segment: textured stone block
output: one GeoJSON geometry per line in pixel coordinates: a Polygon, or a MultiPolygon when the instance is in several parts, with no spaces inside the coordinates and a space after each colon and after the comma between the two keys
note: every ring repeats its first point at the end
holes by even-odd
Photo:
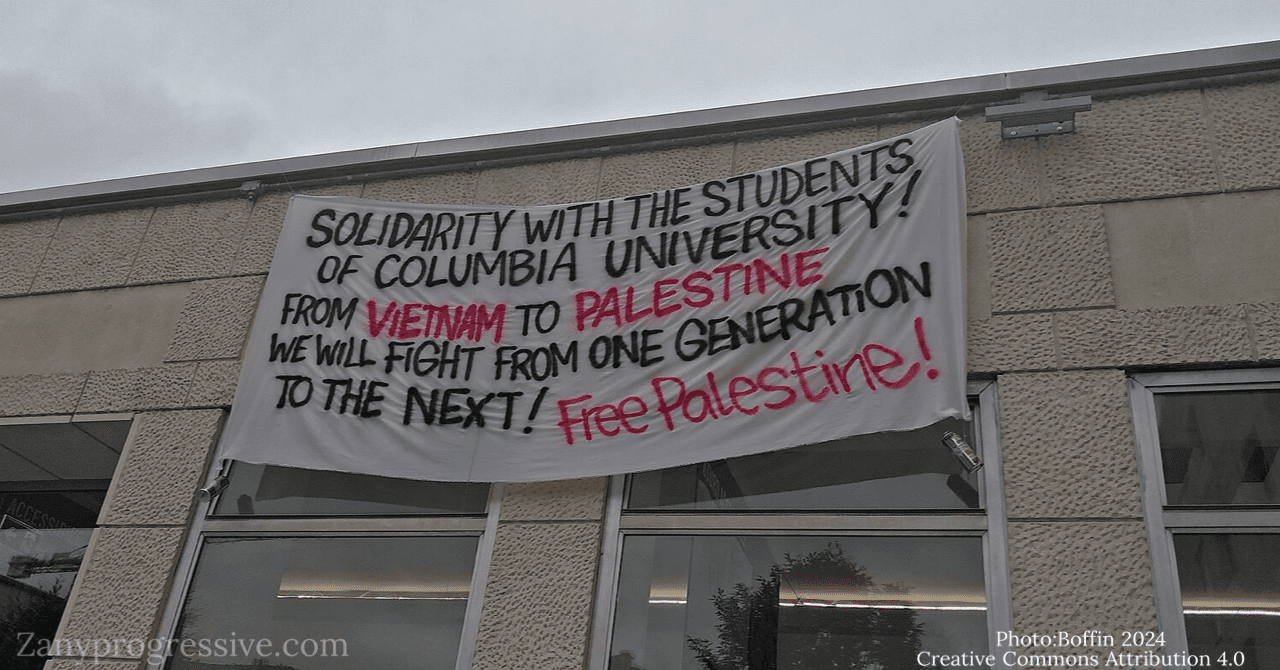
{"type": "Polygon", "coordinates": [[[1214,192],[1220,189],[1202,95],[1198,90],[1154,94],[1111,100],[1095,100],[1092,111],[1077,113],[1075,133],[1041,137],[1046,173],[1046,204],[1054,205],[1121,200],[1156,196],[1214,192]]]}
{"type": "Polygon", "coordinates": [[[219,361],[204,361],[199,363],[192,379],[186,405],[192,407],[224,406],[229,407],[233,400],[240,376],[241,364],[240,360],[223,360],[219,361]]]}
{"type": "Polygon", "coordinates": [[[967,216],[965,249],[966,295],[966,317],[971,321],[988,319],[992,316],[991,270],[990,247],[986,216],[967,216]]]}
{"type": "Polygon", "coordinates": [[[136,415],[130,439],[121,456],[122,462],[118,469],[100,516],[100,523],[107,525],[179,525],[187,523],[195,502],[194,493],[201,485],[223,412],[219,410],[156,412],[136,415]]]}
{"type": "Polygon", "coordinates": [[[967,339],[966,365],[970,373],[1037,370],[1045,370],[1058,367],[1058,363],[1051,316],[1047,314],[1025,314],[1021,315],[997,316],[984,320],[970,320],[967,325],[967,339]]]}
{"type": "Polygon", "coordinates": [[[872,143],[878,139],[877,127],[868,126],[745,141],[737,144],[732,172],[741,174],[795,162],[872,143]]]}
{"type": "Polygon", "coordinates": [[[601,168],[600,198],[617,198],[694,184],[716,178],[731,176],[733,172],[734,144],[716,144],[611,156],[603,160],[601,168]]]}
{"type": "Polygon", "coordinates": [[[558,204],[588,201],[596,199],[601,159],[589,158],[487,170],[478,173],[475,201],[480,204],[514,205],[558,204]]]}
{"type": "Polygon", "coordinates": [[[5,356],[0,359],[0,375],[49,374],[132,367],[146,367],[161,364],[188,290],[185,285],[154,285],[104,290],[70,292],[0,299],[0,342],[6,342],[5,356]]]}
{"type": "Polygon", "coordinates": [[[993,214],[986,216],[991,262],[992,308],[993,313],[1107,306],[1114,306],[1107,237],[1101,206],[1089,206],[993,214]]]}
{"type": "Polygon", "coordinates": [[[157,207],[129,277],[130,283],[143,283],[186,280],[228,275],[241,245],[252,204],[246,198],[199,202],[157,207]]]}
{"type": "Polygon", "coordinates": [[[1280,360],[1280,303],[1269,303],[1265,304],[1250,304],[1245,307],[1255,340],[1255,348],[1258,359],[1265,361],[1271,361],[1280,360]]]}
{"type": "Polygon", "coordinates": [[[187,397],[196,367],[196,363],[183,363],[147,368],[113,370],[90,373],[76,410],[80,413],[126,411],[154,409],[170,409],[182,407],[187,397]]]}
{"type": "Polygon", "coordinates": [[[188,298],[182,310],[165,361],[229,358],[239,358],[251,325],[264,282],[264,277],[238,277],[197,282],[192,284],[188,298]]]}
{"type": "MultiPolygon", "coordinates": [[[[266,273],[269,269],[289,201],[295,193],[271,193],[261,197],[254,202],[241,244],[231,270],[231,274],[253,274],[266,273]]],[[[309,189],[297,195],[360,197],[363,184],[351,184],[343,186],[309,189]]]]}
{"type": "Polygon", "coordinates": [[[99,528],[95,532],[70,599],[60,632],[61,637],[73,639],[149,639],[153,634],[162,607],[169,594],[172,575],[186,530],[181,528],[99,528]]]}
{"type": "Polygon", "coordinates": [[[476,670],[508,670],[512,668],[579,670],[585,665],[587,641],[591,623],[600,538],[600,525],[592,523],[500,523],[495,543],[473,665],[476,670]]]}
{"type": "Polygon", "coordinates": [[[1280,224],[1280,190],[1116,203],[1104,205],[1111,255],[1117,307],[1133,309],[1280,301],[1280,224]]]}
{"type": "Polygon", "coordinates": [[[58,218],[0,224],[0,295],[21,295],[30,291],[35,280],[36,274],[57,229],[58,218]]]}
{"type": "Polygon", "coordinates": [[[1007,374],[998,378],[1002,455],[1008,518],[1070,517],[1091,518],[1141,517],[1141,489],[1124,374],[1117,370],[1007,374]]]}
{"type": "Polygon", "coordinates": [[[1000,124],[988,122],[979,117],[964,120],[960,127],[960,137],[964,159],[966,190],[966,206],[969,213],[1040,206],[1043,201],[1043,164],[1038,139],[1002,140],[1000,132],[1000,124]]]}
{"type": "Polygon", "coordinates": [[[1010,572],[1013,627],[1019,633],[1098,630],[1115,636],[1115,643],[1121,643],[1119,632],[1155,630],[1157,625],[1146,533],[1141,521],[1125,522],[1012,522],[1008,523],[1010,572]]]}
{"type": "Polygon", "coordinates": [[[367,199],[434,204],[475,204],[475,196],[477,175],[473,172],[459,172],[366,183],[360,196],[367,199]]]}
{"type": "Polygon", "coordinates": [[[501,517],[503,521],[511,520],[532,521],[601,520],[607,487],[607,478],[586,478],[582,479],[524,483],[509,483],[504,485],[501,506],[501,517]]]}
{"type": "Polygon", "coordinates": [[[47,292],[124,285],[128,278],[153,213],[153,209],[132,209],[64,217],[60,222],[31,288],[32,292],[47,292]]]}
{"type": "Polygon", "coordinates": [[[1156,310],[1091,310],[1053,314],[1064,367],[1119,367],[1135,365],[1251,361],[1254,355],[1243,306],[1224,307],[1181,307],[1156,310]]]}
{"type": "Polygon", "coordinates": [[[53,374],[49,375],[28,375],[0,376],[0,416],[20,416],[74,413],[87,379],[88,374],[53,374]]]}
{"type": "Polygon", "coordinates": [[[923,118],[905,122],[881,124],[877,127],[877,137],[881,140],[895,137],[909,133],[949,117],[940,117],[938,118],[923,118]]]}
{"type": "Polygon", "coordinates": [[[1280,124],[1280,83],[1273,81],[1242,86],[1206,89],[1204,93],[1213,134],[1217,144],[1221,170],[1226,190],[1230,191],[1254,188],[1280,186],[1280,135],[1275,131],[1280,124]]]}

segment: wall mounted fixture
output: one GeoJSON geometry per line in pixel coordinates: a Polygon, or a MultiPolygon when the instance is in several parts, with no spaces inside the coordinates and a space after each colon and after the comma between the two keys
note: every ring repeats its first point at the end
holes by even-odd
{"type": "Polygon", "coordinates": [[[1050,100],[1046,91],[1023,92],[1020,103],[985,108],[985,121],[1001,123],[1001,136],[1005,139],[1011,139],[1069,133],[1075,131],[1075,112],[1090,111],[1092,104],[1091,96],[1082,96],[1050,100]]]}

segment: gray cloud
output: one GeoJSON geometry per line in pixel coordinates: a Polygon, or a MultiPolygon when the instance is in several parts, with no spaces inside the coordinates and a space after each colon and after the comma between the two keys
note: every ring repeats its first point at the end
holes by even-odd
{"type": "Polygon", "coordinates": [[[0,0],[6,20],[0,30],[0,192],[171,170],[661,113],[1280,38],[1280,15],[1270,2],[1250,0],[1084,0],[1059,11],[1025,11],[1006,1],[877,3],[822,0],[783,3],[772,0],[652,0],[643,4],[577,0],[434,2],[391,0],[355,4],[330,0],[190,4],[65,2],[37,3],[0,0]]]}

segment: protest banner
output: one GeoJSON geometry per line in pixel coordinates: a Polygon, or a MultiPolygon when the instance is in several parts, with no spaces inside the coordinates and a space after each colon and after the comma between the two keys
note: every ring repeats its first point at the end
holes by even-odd
{"type": "Polygon", "coordinates": [[[579,203],[539,206],[427,205],[299,195],[291,201],[266,283],[220,454],[242,461],[445,481],[517,481],[559,479],[647,470],[749,454],[865,433],[915,429],[946,418],[967,416],[964,359],[964,184],[956,118],[902,136],[797,163],[650,193],[579,203]]]}

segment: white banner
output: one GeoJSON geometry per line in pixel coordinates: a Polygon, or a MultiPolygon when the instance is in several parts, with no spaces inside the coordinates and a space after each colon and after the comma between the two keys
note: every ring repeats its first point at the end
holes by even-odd
{"type": "Polygon", "coordinates": [[[560,479],[655,469],[761,452],[864,433],[915,429],[948,417],[966,417],[963,302],[964,184],[956,118],[895,138],[822,157],[682,188],[591,202],[544,206],[423,205],[300,195],[290,203],[257,317],[220,455],[249,462],[447,481],[514,481],[560,479]]]}

